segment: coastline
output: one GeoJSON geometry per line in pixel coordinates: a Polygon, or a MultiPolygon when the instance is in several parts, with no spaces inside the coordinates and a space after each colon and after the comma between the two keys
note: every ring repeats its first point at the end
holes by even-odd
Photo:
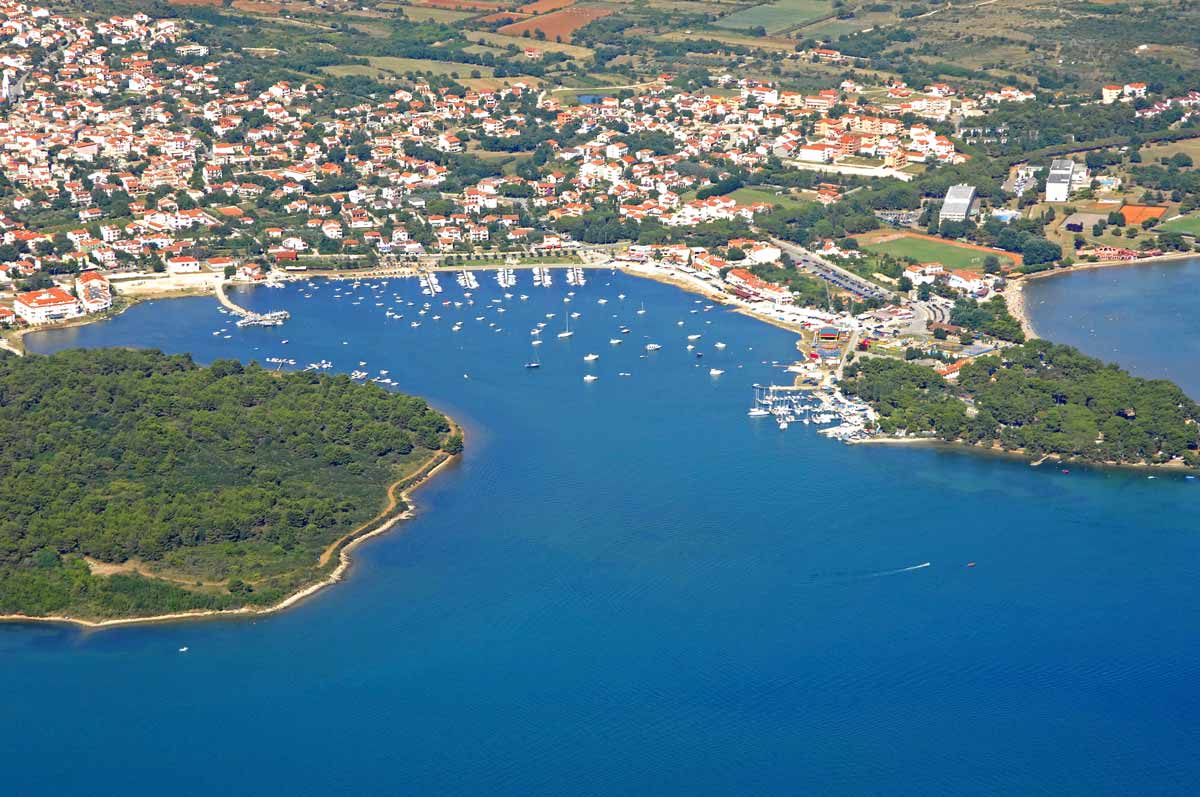
{"type": "Polygon", "coordinates": [[[1067,274],[1085,271],[1156,264],[1196,258],[1200,258],[1200,252],[1173,252],[1151,257],[1132,259],[1086,262],[1076,263],[1070,266],[1042,271],[1024,275],[1019,279],[1021,283],[1036,280],[1045,279],[1067,274]]]}
{"type": "MultiPolygon", "coordinates": [[[[46,623],[72,625],[92,629],[192,620],[266,616],[291,608],[307,598],[342,580],[352,563],[350,552],[365,541],[388,532],[399,523],[414,518],[418,508],[412,497],[413,492],[428,482],[448,465],[459,460],[462,456],[437,451],[415,471],[388,486],[388,504],[377,516],[329,544],[318,561],[318,567],[326,566],[336,552],[339,563],[328,575],[299,589],[275,604],[265,607],[242,606],[236,609],[201,610],[134,617],[91,620],[64,615],[34,616],[15,614],[0,615],[0,623],[46,623]],[[406,508],[397,514],[393,512],[402,501],[406,508]]],[[[465,435],[463,428],[451,419],[451,434],[465,435]]]]}
{"type": "Polygon", "coordinates": [[[1019,281],[1009,281],[1004,290],[1003,295],[1009,314],[1018,321],[1021,329],[1027,339],[1033,339],[1039,337],[1029,316],[1024,289],[1025,283],[1023,279],[1019,281]]]}
{"type": "Polygon", "coordinates": [[[1105,469],[1139,471],[1156,470],[1190,472],[1196,470],[1184,462],[1178,460],[1160,463],[1143,462],[1139,463],[1125,463],[1113,461],[1094,462],[1054,453],[1043,454],[1036,459],[1030,459],[1028,454],[1022,449],[1008,450],[995,445],[987,447],[959,440],[949,441],[934,437],[901,437],[877,436],[845,441],[851,445],[919,445],[962,453],[974,453],[1002,457],[1008,459],[1027,461],[1030,467],[1038,467],[1047,462],[1105,469]]]}
{"type": "Polygon", "coordinates": [[[1035,338],[1039,337],[1030,317],[1023,287],[1032,281],[1054,278],[1070,274],[1098,270],[1160,264],[1200,258],[1200,252],[1173,252],[1157,256],[1128,260],[1116,260],[1076,263],[1070,266],[1023,275],[1017,279],[1009,279],[1003,294],[1009,312],[1019,323],[1027,338],[1035,338]]]}
{"type": "MultiPolygon", "coordinates": [[[[414,473],[390,485],[388,489],[388,506],[372,520],[330,544],[322,554],[317,567],[326,565],[334,552],[338,555],[338,564],[327,576],[294,592],[272,606],[190,611],[135,617],[92,620],[64,615],[36,616],[17,614],[0,615],[0,623],[49,623],[73,625],[89,629],[100,629],[134,625],[191,620],[265,616],[290,608],[323,589],[341,580],[351,563],[350,553],[358,544],[388,531],[399,522],[415,516],[415,505],[410,494],[460,456],[437,452],[414,473]],[[391,514],[397,501],[404,501],[408,508],[396,515],[391,514]]],[[[222,295],[223,280],[210,279],[200,283],[166,288],[140,281],[130,286],[142,289],[118,294],[127,301],[115,311],[77,318],[65,323],[28,327],[17,331],[16,338],[23,351],[25,334],[82,326],[114,318],[140,302],[161,298],[183,298],[212,295],[223,305],[230,300],[222,295]]],[[[633,268],[594,264],[589,267],[597,270],[604,268],[666,284],[733,308],[736,312],[796,334],[800,329],[735,303],[702,281],[633,268]]],[[[451,419],[451,434],[466,435],[461,426],[451,419]]],[[[331,276],[308,274],[308,278],[338,279],[331,276]]],[[[563,264],[562,268],[575,266],[563,264]]]]}

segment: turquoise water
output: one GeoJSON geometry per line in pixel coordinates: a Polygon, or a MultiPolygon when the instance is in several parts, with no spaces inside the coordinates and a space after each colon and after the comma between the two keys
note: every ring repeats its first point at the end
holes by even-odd
{"type": "MultiPolygon", "coordinates": [[[[281,329],[236,331],[210,298],[140,304],[112,322],[36,336],[29,343],[42,352],[70,346],[151,345],[209,360],[220,356],[328,358],[338,370],[381,370],[467,424],[466,458],[419,493],[421,513],[413,522],[358,549],[349,579],[288,612],[270,617],[88,632],[52,626],[0,626],[7,794],[671,794],[1192,793],[1197,780],[1200,544],[1196,481],[1074,468],[1069,475],[996,458],[924,449],[840,445],[797,425],[784,432],[745,415],[753,383],[779,378],[769,362],[791,358],[793,336],[654,283],[596,273],[573,299],[575,337],[559,341],[566,285],[535,290],[525,272],[505,314],[481,307],[500,291],[486,278],[473,307],[439,309],[441,321],[385,318],[394,290],[420,303],[415,284],[391,281],[383,298],[333,299],[333,285],[254,291],[238,299],[260,309],[289,308],[294,319],[281,329]],[[532,325],[548,324],[539,371],[525,371],[532,325]],[[598,352],[595,383],[582,382],[587,352],[598,352]],[[704,365],[683,347],[694,332],[704,365]]],[[[447,297],[463,293],[446,277],[447,297]]]]}

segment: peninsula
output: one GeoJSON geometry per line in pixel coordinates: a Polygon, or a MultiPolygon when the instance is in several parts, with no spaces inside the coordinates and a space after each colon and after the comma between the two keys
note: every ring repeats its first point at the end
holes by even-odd
{"type": "Polygon", "coordinates": [[[343,550],[359,538],[388,526],[408,509],[402,491],[462,449],[462,438],[448,419],[418,399],[338,376],[275,372],[225,359],[201,368],[187,356],[169,356],[157,351],[73,350],[49,356],[3,357],[0,367],[0,616],[100,621],[222,611],[260,611],[286,604],[344,570],[343,550]]]}
{"type": "Polygon", "coordinates": [[[867,402],[876,411],[883,439],[934,439],[1018,452],[1035,457],[1048,457],[1106,464],[1200,466],[1200,407],[1170,381],[1140,379],[1067,346],[1034,340],[970,362],[946,378],[931,369],[891,359],[870,358],[848,366],[841,389],[867,402]]]}

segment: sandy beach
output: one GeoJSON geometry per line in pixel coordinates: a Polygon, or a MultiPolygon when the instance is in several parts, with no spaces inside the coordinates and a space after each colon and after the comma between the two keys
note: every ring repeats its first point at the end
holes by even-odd
{"type": "Polygon", "coordinates": [[[1018,320],[1027,338],[1039,337],[1029,315],[1024,289],[1025,285],[1031,281],[1052,278],[1073,273],[1103,269],[1132,267],[1185,260],[1200,257],[1200,253],[1192,252],[1175,252],[1158,256],[1131,260],[1119,260],[1077,263],[1068,267],[1048,270],[1022,276],[1018,279],[1010,279],[1003,294],[1010,314],[1018,320]]]}

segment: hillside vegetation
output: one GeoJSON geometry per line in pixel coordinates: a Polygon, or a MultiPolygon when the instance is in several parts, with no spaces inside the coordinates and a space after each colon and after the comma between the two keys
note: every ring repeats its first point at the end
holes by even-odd
{"type": "Polygon", "coordinates": [[[59,614],[88,617],[111,617],[271,603],[321,575],[317,560],[329,545],[382,512],[388,486],[425,464],[438,451],[455,453],[462,448],[447,419],[420,399],[313,373],[276,373],[224,359],[202,368],[185,356],[169,356],[156,351],[78,350],[48,356],[0,359],[0,613],[59,614]]]}

